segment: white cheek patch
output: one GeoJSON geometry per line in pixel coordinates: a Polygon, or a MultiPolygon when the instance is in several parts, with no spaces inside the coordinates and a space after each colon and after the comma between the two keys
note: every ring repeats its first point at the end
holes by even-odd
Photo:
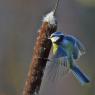
{"type": "Polygon", "coordinates": [[[55,42],[59,40],[59,37],[55,37],[51,38],[52,42],[55,42]]]}

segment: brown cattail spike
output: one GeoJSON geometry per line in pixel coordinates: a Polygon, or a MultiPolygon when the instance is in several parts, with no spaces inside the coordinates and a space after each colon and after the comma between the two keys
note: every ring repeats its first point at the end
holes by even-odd
{"type": "Polygon", "coordinates": [[[56,4],[56,6],[54,10],[55,11],[52,11],[45,16],[43,20],[43,22],[41,28],[40,28],[38,33],[40,34],[38,35],[34,49],[33,57],[32,59],[32,63],[30,65],[28,74],[28,78],[27,78],[23,92],[23,95],[35,95],[35,93],[38,93],[40,88],[41,83],[44,71],[48,57],[51,47],[52,43],[51,42],[47,37],[47,33],[49,37],[53,32],[55,32],[57,28],[57,25],[56,20],[54,14],[58,5],[59,0],[58,0],[56,4]]]}

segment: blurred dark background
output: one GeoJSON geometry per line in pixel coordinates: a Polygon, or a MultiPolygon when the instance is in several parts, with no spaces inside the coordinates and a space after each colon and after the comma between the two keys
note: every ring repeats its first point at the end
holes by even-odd
{"type": "MultiPolygon", "coordinates": [[[[32,59],[32,55],[33,49],[37,35],[37,32],[42,22],[42,19],[45,14],[51,11],[55,4],[56,0],[6,0],[0,0],[0,95],[22,95],[22,92],[25,81],[27,77],[28,69],[32,59]]],[[[60,0],[60,4],[58,8],[57,14],[58,26],[58,31],[64,31],[65,34],[70,33],[68,34],[72,34],[81,40],[85,45],[87,53],[82,57],[80,59],[78,62],[79,64],[86,73],[90,76],[92,81],[90,85],[82,86],[78,83],[76,79],[71,74],[62,80],[61,80],[55,83],[57,84],[52,84],[50,83],[48,87],[45,90],[41,89],[41,95],[95,95],[95,44],[95,0],[60,0]]]]}

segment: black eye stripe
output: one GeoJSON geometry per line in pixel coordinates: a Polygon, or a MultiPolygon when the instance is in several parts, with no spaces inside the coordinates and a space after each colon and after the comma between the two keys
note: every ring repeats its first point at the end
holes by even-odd
{"type": "Polygon", "coordinates": [[[51,38],[53,37],[57,37],[61,38],[65,36],[64,35],[60,35],[56,34],[57,35],[52,35],[51,38]]]}
{"type": "Polygon", "coordinates": [[[55,37],[55,35],[50,36],[53,37],[55,37]]]}

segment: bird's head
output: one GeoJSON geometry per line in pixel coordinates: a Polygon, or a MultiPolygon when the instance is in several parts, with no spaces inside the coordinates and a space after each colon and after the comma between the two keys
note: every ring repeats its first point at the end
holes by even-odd
{"type": "Polygon", "coordinates": [[[53,42],[51,43],[58,43],[62,41],[64,37],[64,36],[63,32],[56,32],[52,33],[49,39],[53,42]]]}

